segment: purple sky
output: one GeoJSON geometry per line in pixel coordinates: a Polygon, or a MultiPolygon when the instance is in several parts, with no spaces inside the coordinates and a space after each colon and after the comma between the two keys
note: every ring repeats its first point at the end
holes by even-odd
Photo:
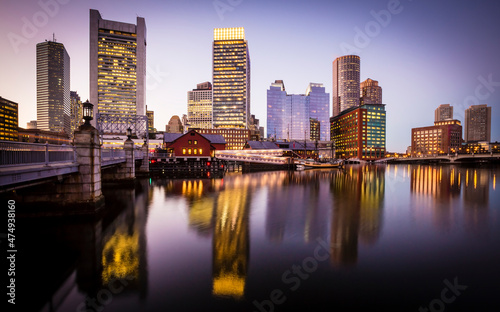
{"type": "Polygon", "coordinates": [[[20,127],[26,127],[26,122],[36,119],[36,44],[52,37],[54,32],[57,41],[64,44],[71,58],[71,89],[79,93],[84,102],[89,96],[89,33],[89,9],[98,9],[104,19],[135,23],[137,15],[145,18],[147,29],[147,107],[155,112],[155,126],[162,131],[172,115],[187,114],[187,91],[195,88],[197,83],[211,80],[211,64],[213,27],[244,27],[249,46],[251,62],[251,110],[266,127],[266,91],[273,80],[282,79],[289,94],[304,93],[310,82],[324,83],[327,93],[332,93],[332,62],[336,57],[347,54],[356,54],[361,56],[361,79],[371,78],[377,80],[383,89],[383,101],[387,106],[387,150],[403,152],[410,143],[411,128],[432,125],[434,120],[434,110],[441,104],[453,104],[455,118],[463,121],[464,110],[472,104],[487,104],[492,107],[492,142],[500,138],[500,84],[500,1],[438,1],[408,0],[355,1],[279,0],[260,1],[248,0],[116,1],[43,0],[39,1],[14,0],[1,0],[0,9],[0,96],[19,103],[20,127]]]}

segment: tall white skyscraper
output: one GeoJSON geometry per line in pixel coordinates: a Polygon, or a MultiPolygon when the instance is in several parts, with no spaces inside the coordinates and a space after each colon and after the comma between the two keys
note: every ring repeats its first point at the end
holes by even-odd
{"type": "Polygon", "coordinates": [[[55,41],[47,41],[37,44],[36,48],[37,96],[37,123],[38,129],[50,131],[70,133],[70,58],[63,44],[55,41]]]}

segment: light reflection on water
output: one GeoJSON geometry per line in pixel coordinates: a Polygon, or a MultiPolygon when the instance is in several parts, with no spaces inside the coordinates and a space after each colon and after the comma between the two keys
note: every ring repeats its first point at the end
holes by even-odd
{"type": "Polygon", "coordinates": [[[316,170],[297,172],[268,172],[248,174],[228,174],[222,179],[142,180],[141,190],[106,190],[110,198],[115,198],[120,211],[97,222],[84,223],[83,227],[100,230],[93,240],[71,240],[64,245],[78,244],[75,272],[86,272],[85,282],[75,281],[78,291],[65,296],[55,311],[75,310],[88,297],[95,297],[119,278],[130,277],[131,281],[105,305],[106,311],[155,311],[159,310],[188,311],[208,310],[247,311],[259,310],[255,304],[268,299],[273,289],[281,289],[287,300],[274,307],[277,312],[299,307],[330,309],[357,306],[379,306],[390,300],[397,306],[417,309],[439,295],[443,279],[457,276],[476,288],[459,298],[462,305],[488,301],[495,289],[489,277],[498,273],[500,226],[498,206],[500,196],[496,188],[497,168],[413,165],[348,166],[345,170],[316,170]],[[328,245],[329,261],[322,262],[302,280],[296,292],[283,280],[283,273],[314,255],[319,238],[328,245]],[[92,250],[96,251],[90,267],[80,261],[92,250]]]}

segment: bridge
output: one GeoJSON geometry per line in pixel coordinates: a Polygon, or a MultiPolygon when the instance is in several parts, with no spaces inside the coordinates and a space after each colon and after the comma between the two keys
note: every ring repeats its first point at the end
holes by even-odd
{"type": "Polygon", "coordinates": [[[47,144],[1,141],[0,146],[0,193],[6,193],[10,196],[16,197],[16,201],[27,203],[44,202],[69,206],[80,205],[94,211],[103,204],[104,200],[101,190],[101,182],[105,181],[129,183],[135,180],[136,173],[149,174],[149,157],[146,143],[139,149],[134,149],[134,142],[129,138],[125,140],[122,148],[101,148],[99,132],[89,124],[80,127],[75,133],[73,145],[68,146],[47,144]],[[30,192],[24,191],[28,186],[41,185],[35,189],[29,188],[30,192]],[[48,181],[52,183],[52,187],[47,186],[48,181]]]}
{"type": "Polygon", "coordinates": [[[483,153],[477,154],[471,153],[469,154],[457,154],[435,155],[423,155],[415,157],[399,158],[394,158],[394,157],[381,160],[381,161],[402,162],[447,162],[451,163],[458,162],[479,162],[500,161],[500,153],[483,153]]]}

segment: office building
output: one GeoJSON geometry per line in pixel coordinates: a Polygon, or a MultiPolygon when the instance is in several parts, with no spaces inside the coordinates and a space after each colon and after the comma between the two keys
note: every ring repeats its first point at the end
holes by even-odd
{"type": "Polygon", "coordinates": [[[325,93],[325,87],[320,83],[310,83],[306,91],[306,96],[308,97],[309,105],[309,118],[319,121],[320,125],[319,132],[320,130],[320,135],[319,140],[324,141],[330,141],[329,116],[330,118],[329,109],[330,103],[329,99],[330,95],[327,93],[325,93]]]}
{"type": "Polygon", "coordinates": [[[435,121],[433,126],[414,128],[413,127],[411,136],[412,140],[411,151],[412,156],[435,155],[453,153],[458,152],[461,147],[462,139],[462,126],[459,120],[448,119],[443,121],[435,121]]]}
{"type": "Polygon", "coordinates": [[[244,147],[246,142],[251,140],[251,129],[229,129],[221,128],[219,129],[196,129],[197,132],[203,135],[207,134],[210,135],[221,135],[225,139],[226,143],[226,150],[242,150],[244,147]]]}
{"type": "Polygon", "coordinates": [[[203,83],[197,84],[197,88],[192,90],[193,91],[188,91],[187,98],[188,96],[188,117],[187,117],[190,128],[195,129],[208,129],[213,128],[212,121],[212,84],[209,82],[205,82],[203,83]]]}
{"type": "Polygon", "coordinates": [[[350,108],[359,106],[360,102],[360,57],[355,55],[346,55],[335,59],[333,63],[333,75],[332,108],[333,106],[332,116],[337,116],[343,111],[350,108]]]}
{"type": "Polygon", "coordinates": [[[489,107],[485,104],[481,105],[472,105],[467,109],[465,111],[465,118],[464,122],[465,126],[465,133],[464,138],[466,143],[473,142],[477,142],[481,141],[490,142],[491,136],[491,107],[489,107]]]}
{"type": "Polygon", "coordinates": [[[72,139],[74,135],[74,131],[81,125],[83,119],[82,110],[82,102],[80,98],[80,97],[76,91],[70,91],[70,103],[71,101],[70,108],[70,131],[69,135],[72,139]]]}
{"type": "Polygon", "coordinates": [[[320,135],[319,139],[324,141],[330,139],[329,130],[329,94],[325,93],[325,89],[322,84],[314,83],[310,83],[305,94],[287,94],[282,80],[276,80],[267,91],[267,130],[268,138],[278,140],[316,140],[316,136],[311,136],[311,119],[317,121],[321,124],[313,130],[318,130],[320,135]]]}
{"type": "Polygon", "coordinates": [[[443,121],[449,119],[453,119],[453,106],[452,106],[449,104],[441,104],[435,111],[435,121],[443,121]]]}
{"type": "Polygon", "coordinates": [[[0,97],[0,140],[18,141],[18,103],[16,103],[7,99],[0,97]]]}
{"type": "Polygon", "coordinates": [[[330,118],[332,139],[335,143],[336,158],[356,158],[362,160],[377,160],[385,157],[386,147],[386,117],[385,104],[366,104],[358,107],[353,107],[342,112],[338,115],[330,118]]]}
{"type": "Polygon", "coordinates": [[[378,81],[368,78],[368,79],[360,83],[360,105],[367,104],[381,104],[382,102],[382,88],[378,85],[378,81]]]}
{"type": "Polygon", "coordinates": [[[221,128],[248,129],[248,123],[250,115],[250,61],[247,42],[245,38],[244,28],[214,28],[213,56],[213,128],[221,128]]]}
{"type": "MultiPolygon", "coordinates": [[[[94,106],[94,117],[97,113],[111,117],[118,118],[118,123],[130,123],[137,115],[146,118],[146,98],[146,27],[144,18],[138,16],[136,24],[132,24],[102,19],[99,11],[90,9],[90,70],[90,101],[94,106]]],[[[96,118],[92,122],[95,126],[96,118]]]]}
{"type": "Polygon", "coordinates": [[[271,139],[278,140],[283,140],[289,138],[289,125],[285,114],[286,110],[287,96],[283,80],[276,80],[270,87],[267,91],[267,137],[271,139]]]}
{"type": "Polygon", "coordinates": [[[19,127],[18,130],[18,139],[20,142],[39,143],[45,143],[59,145],[65,144],[68,145],[72,144],[72,140],[66,132],[60,132],[48,131],[37,129],[26,129],[19,127]]]}
{"type": "Polygon", "coordinates": [[[70,133],[70,58],[63,44],[55,41],[45,41],[36,45],[36,71],[37,93],[37,125],[39,129],[47,131],[62,132],[70,133]]]}
{"type": "Polygon", "coordinates": [[[150,110],[146,110],[146,115],[148,119],[148,132],[156,132],[156,130],[154,126],[154,111],[150,110]]]}

